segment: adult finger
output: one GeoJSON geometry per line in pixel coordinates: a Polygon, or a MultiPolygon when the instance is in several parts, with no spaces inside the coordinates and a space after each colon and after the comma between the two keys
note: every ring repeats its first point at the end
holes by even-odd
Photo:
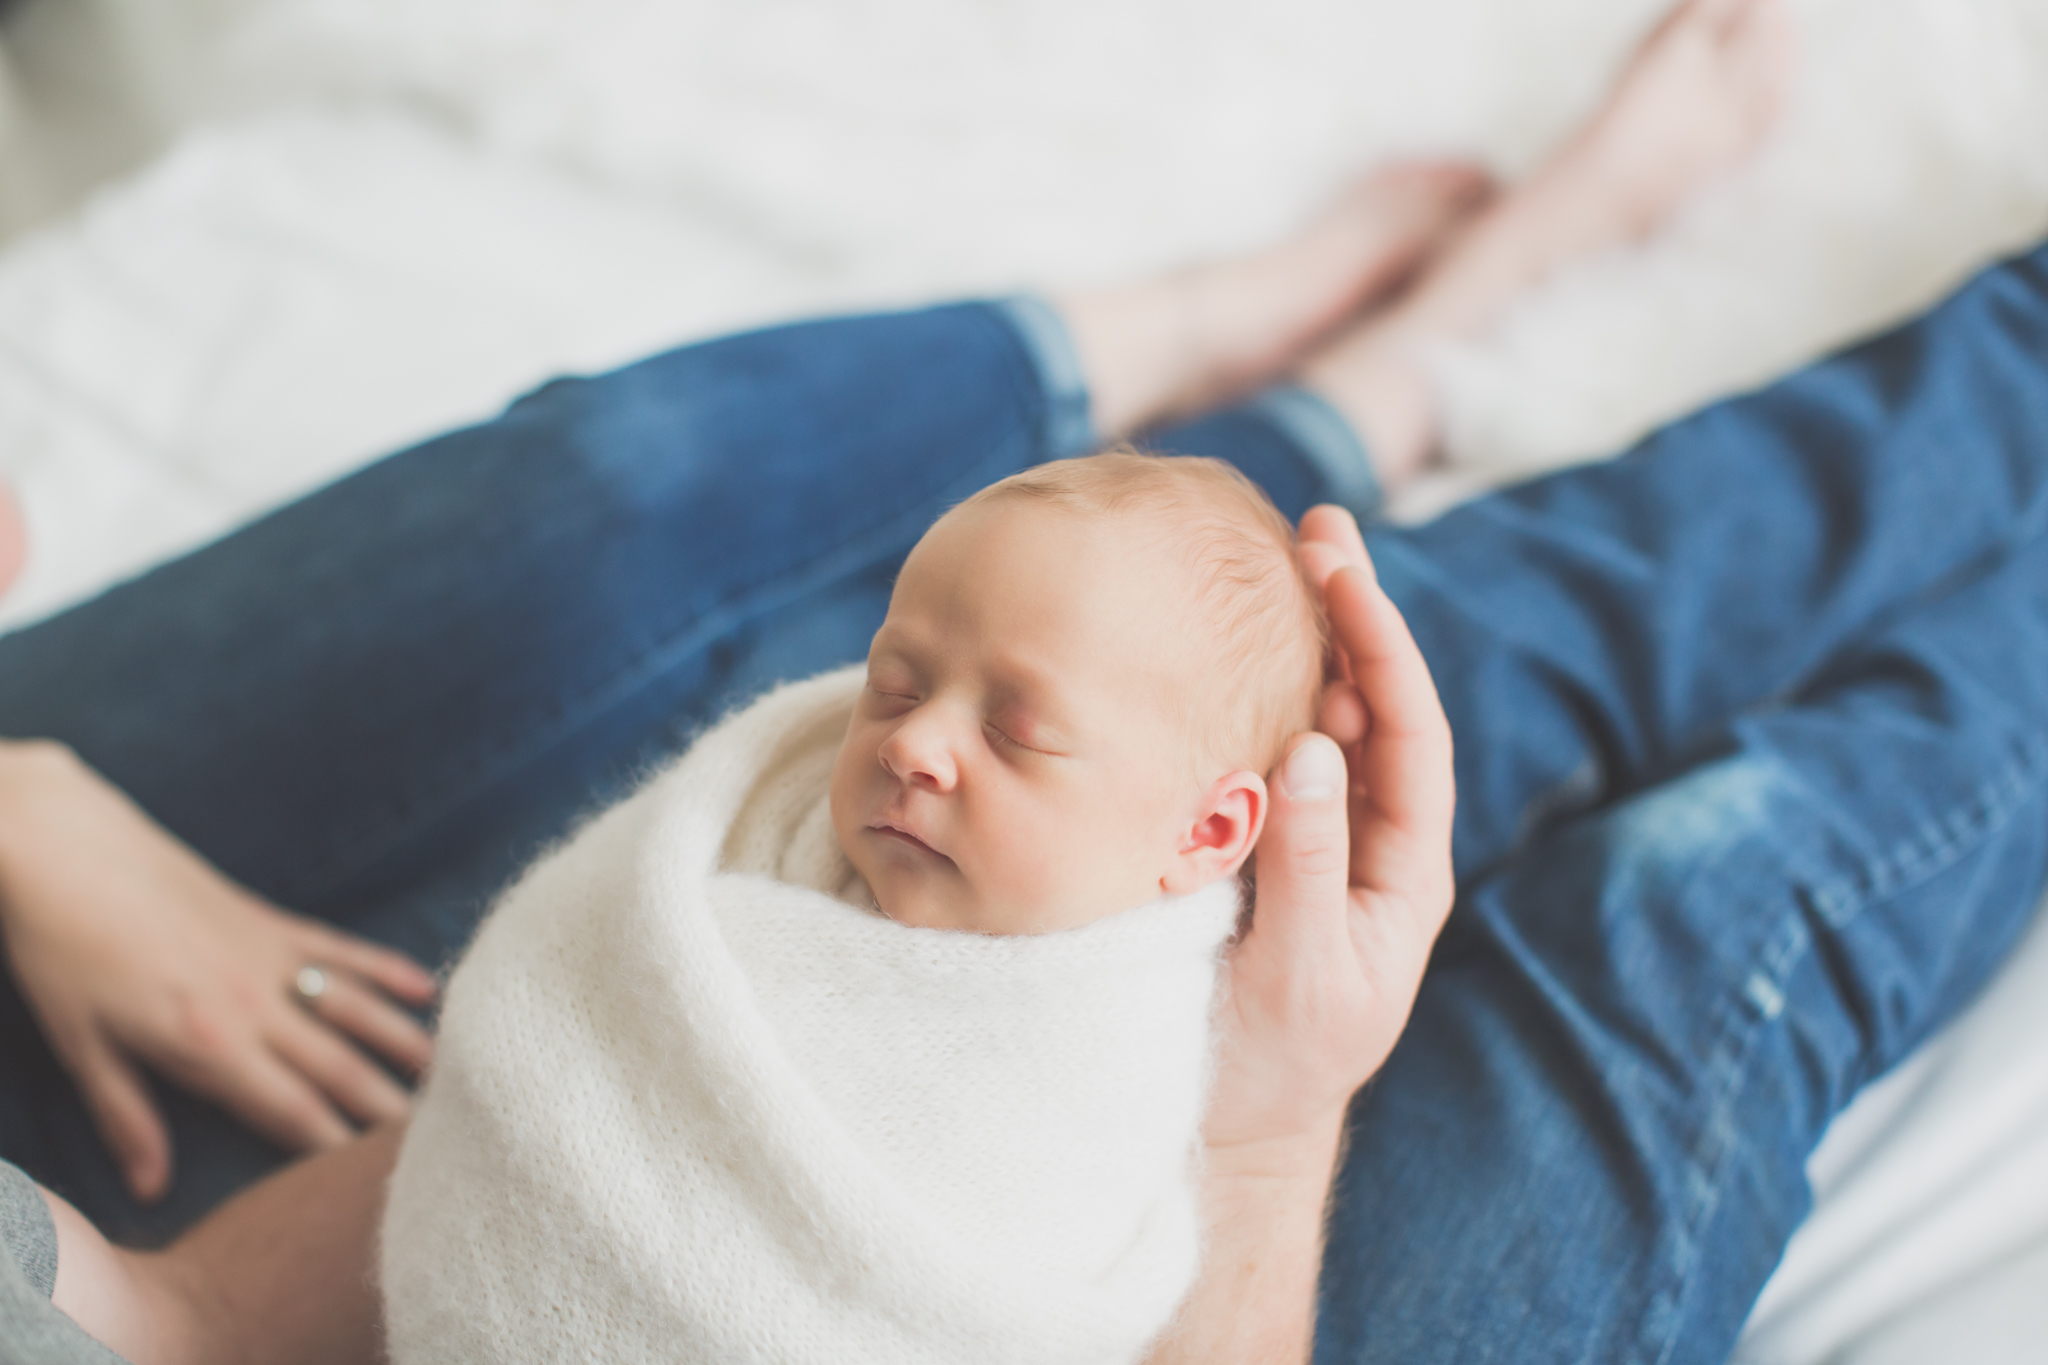
{"type": "Polygon", "coordinates": [[[438,993],[438,985],[432,974],[404,954],[310,920],[292,916],[298,931],[298,941],[310,962],[341,967],[373,983],[400,999],[419,1006],[431,1003],[438,993]]]}
{"type": "Polygon", "coordinates": [[[1297,539],[1302,543],[1327,546],[1345,562],[1370,572],[1370,560],[1361,531],[1354,516],[1346,509],[1334,505],[1324,504],[1309,509],[1300,520],[1297,539]]]}
{"type": "MultiPolygon", "coordinates": [[[[1297,553],[1308,581],[1319,593],[1325,590],[1329,579],[1338,569],[1349,566],[1371,575],[1374,571],[1359,528],[1348,510],[1330,505],[1318,505],[1304,514],[1297,535],[1297,553]]],[[[1333,649],[1333,677],[1349,676],[1343,668],[1342,646],[1333,649]]]]}
{"type": "Polygon", "coordinates": [[[238,1040],[231,1052],[202,1059],[168,1054],[145,1058],[166,1075],[229,1110],[262,1136],[294,1152],[334,1146],[352,1136],[351,1128],[313,1085],[254,1036],[238,1040]]]}
{"type": "Polygon", "coordinates": [[[1346,766],[1343,754],[1329,737],[1312,733],[1297,737],[1269,787],[1270,813],[1257,848],[1254,935],[1272,936],[1266,942],[1285,946],[1290,953],[1320,954],[1342,950],[1347,940],[1349,845],[1346,766]]]}
{"type": "MultiPolygon", "coordinates": [[[[1355,741],[1354,726],[1347,726],[1344,712],[1329,713],[1327,708],[1334,702],[1340,705],[1344,691],[1349,689],[1351,677],[1349,661],[1340,643],[1333,639],[1328,644],[1324,670],[1326,679],[1336,687],[1325,693],[1316,724],[1316,728],[1338,740],[1341,746],[1355,741]]],[[[1329,578],[1339,569],[1350,565],[1350,561],[1338,550],[1328,544],[1303,542],[1298,551],[1303,571],[1319,598],[1324,595],[1329,578]]]]}
{"type": "Polygon", "coordinates": [[[1355,562],[1337,547],[1326,542],[1302,540],[1296,548],[1307,580],[1319,591],[1337,569],[1355,562]]]}
{"type": "Polygon", "coordinates": [[[328,972],[328,988],[315,1000],[307,1002],[306,1008],[316,1019],[347,1035],[414,1075],[422,1073],[431,1061],[433,1048],[431,1037],[417,1020],[344,972],[328,972]]]}
{"type": "Polygon", "coordinates": [[[345,1113],[364,1125],[403,1117],[410,1109],[407,1095],[390,1076],[327,1027],[300,1011],[279,1018],[267,1040],[278,1057],[299,1073],[345,1113]]]}
{"type": "Polygon", "coordinates": [[[1426,664],[1397,609],[1375,582],[1349,567],[1332,576],[1326,594],[1332,629],[1351,657],[1356,687],[1368,713],[1367,735],[1359,750],[1353,785],[1361,789],[1362,817],[1368,829],[1353,831],[1352,878],[1360,885],[1408,889],[1445,876],[1455,799],[1450,730],[1426,664]]]}
{"type": "MultiPolygon", "coordinates": [[[[1303,516],[1297,538],[1297,551],[1305,575],[1318,593],[1325,593],[1331,576],[1340,568],[1351,567],[1377,578],[1355,517],[1348,510],[1331,505],[1318,505],[1303,516]]],[[[1349,682],[1351,676],[1349,660],[1340,640],[1332,639],[1327,674],[1335,681],[1349,682]]],[[[1318,717],[1318,728],[1347,745],[1355,740],[1342,712],[1318,717]]]]}
{"type": "Polygon", "coordinates": [[[96,1033],[81,1036],[58,1049],[70,1069],[95,1126],[121,1170],[134,1197],[145,1204],[157,1202],[167,1188],[171,1173],[171,1148],[168,1130],[139,1071],[112,1043],[96,1033]]]}
{"type": "Polygon", "coordinates": [[[1316,723],[1316,729],[1347,749],[1363,741],[1368,727],[1368,718],[1363,700],[1356,688],[1348,679],[1334,679],[1326,685],[1319,702],[1316,723]]]}

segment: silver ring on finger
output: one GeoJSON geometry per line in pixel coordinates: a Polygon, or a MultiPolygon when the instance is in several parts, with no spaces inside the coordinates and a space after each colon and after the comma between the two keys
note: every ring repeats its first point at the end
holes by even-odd
{"type": "Polygon", "coordinates": [[[330,986],[330,979],[325,971],[317,965],[309,964],[300,968],[292,980],[291,990],[300,1003],[310,1009],[326,994],[330,986]]]}

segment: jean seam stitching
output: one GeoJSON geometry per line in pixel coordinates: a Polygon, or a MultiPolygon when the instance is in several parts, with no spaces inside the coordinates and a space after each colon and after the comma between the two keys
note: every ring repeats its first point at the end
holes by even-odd
{"type": "MultiPolygon", "coordinates": [[[[1846,925],[1871,903],[1910,892],[1948,868],[2008,823],[2014,811],[2043,789],[2048,739],[2036,733],[2020,741],[2020,751],[1992,778],[1980,784],[1951,808],[1951,817],[1924,821],[1898,848],[1824,888],[1808,889],[1817,911],[1823,890],[1834,895],[1838,913],[1820,912],[1830,926],[1846,925]],[[1915,843],[1927,843],[1936,834],[1945,836],[1925,854],[1907,855],[1915,843]],[[1899,880],[1898,866],[1907,860],[1918,863],[1910,879],[1899,880]],[[1969,812],[1959,829],[1953,813],[1969,812]]],[[[1708,1154],[1708,1143],[1733,1130],[1733,1107],[1747,1085],[1761,1035],[1782,1013],[1768,1012],[1738,989],[1731,1014],[1746,1027],[1717,1047],[1709,1071],[1724,1083],[1687,1165],[1700,1191],[1682,1230],[1682,1251],[1667,1295],[1674,1309],[1688,1298],[1699,1263],[1693,1252],[1701,1229],[1718,1208],[1728,1160],[1738,1145],[1727,1141],[1708,1154]]],[[[1758,967],[1781,993],[1792,970],[1806,957],[1814,941],[1795,912],[1762,945],[1758,967]]],[[[1667,1365],[1679,1343],[1678,1314],[1674,1310],[1661,1347],[1650,1337],[1652,1365],[1667,1365]]],[[[1757,973],[1745,974],[1744,985],[1757,973]]]]}
{"type": "Polygon", "coordinates": [[[1855,917],[1867,902],[1907,892],[1947,870],[1990,833],[2004,826],[2011,814],[2042,782],[2044,766],[2048,766],[2048,738],[2037,734],[2019,741],[2018,752],[1994,775],[1938,816],[1930,816],[1892,850],[1852,872],[1813,887],[1816,908],[1830,925],[1842,925],[1855,917]]]}
{"type": "MultiPolygon", "coordinates": [[[[795,601],[816,586],[837,580],[879,561],[887,544],[901,538],[914,514],[957,487],[980,488],[990,467],[1014,463],[1014,450],[1042,448],[1046,416],[1041,410],[1035,420],[994,446],[968,469],[897,509],[866,531],[800,564],[760,578],[738,589],[573,698],[556,703],[551,716],[536,727],[518,728],[519,741],[483,752],[380,834],[362,834],[340,847],[304,885],[307,899],[324,897],[366,863],[391,851],[421,828],[445,817],[473,796],[635,696],[674,667],[678,660],[739,623],[795,601]]],[[[1036,387],[1034,374],[1020,372],[1019,344],[1008,327],[983,314],[975,314],[1003,336],[1006,346],[1005,376],[1011,397],[1029,409],[1036,387]]]]}

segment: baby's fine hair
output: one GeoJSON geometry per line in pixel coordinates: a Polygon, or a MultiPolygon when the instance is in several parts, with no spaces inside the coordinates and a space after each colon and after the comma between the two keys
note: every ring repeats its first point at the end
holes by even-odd
{"type": "Polygon", "coordinates": [[[1114,518],[1149,532],[1163,549],[1180,554],[1194,578],[1194,608],[1217,642],[1213,666],[1194,681],[1187,720],[1194,749],[1202,758],[1265,773],[1283,756],[1289,738],[1313,726],[1325,674],[1327,627],[1320,599],[1299,566],[1294,529],[1260,489],[1226,461],[1150,454],[1123,445],[1100,454],[1040,464],[983,489],[962,506],[1008,499],[1028,500],[1082,514],[1114,518]]]}

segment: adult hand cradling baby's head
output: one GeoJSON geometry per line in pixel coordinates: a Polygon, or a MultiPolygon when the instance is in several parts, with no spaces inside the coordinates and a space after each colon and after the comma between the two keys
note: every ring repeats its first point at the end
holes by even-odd
{"type": "Polygon", "coordinates": [[[1381,1066],[1406,1022],[1432,946],[1452,905],[1451,829],[1455,802],[1451,734],[1428,670],[1398,610],[1377,584],[1357,523],[1342,509],[1320,506],[1305,516],[1300,531],[1304,566],[1324,595],[1333,643],[1333,680],[1325,695],[1323,722],[1332,733],[1299,736],[1273,775],[1270,815],[1257,851],[1257,900],[1251,925],[1231,951],[1229,1001],[1218,1017],[1223,1031],[1207,1136],[1214,1160],[1252,1151],[1261,1163],[1274,1155],[1273,1145],[1303,1142],[1325,1162],[1350,1095],[1381,1066]]]}

